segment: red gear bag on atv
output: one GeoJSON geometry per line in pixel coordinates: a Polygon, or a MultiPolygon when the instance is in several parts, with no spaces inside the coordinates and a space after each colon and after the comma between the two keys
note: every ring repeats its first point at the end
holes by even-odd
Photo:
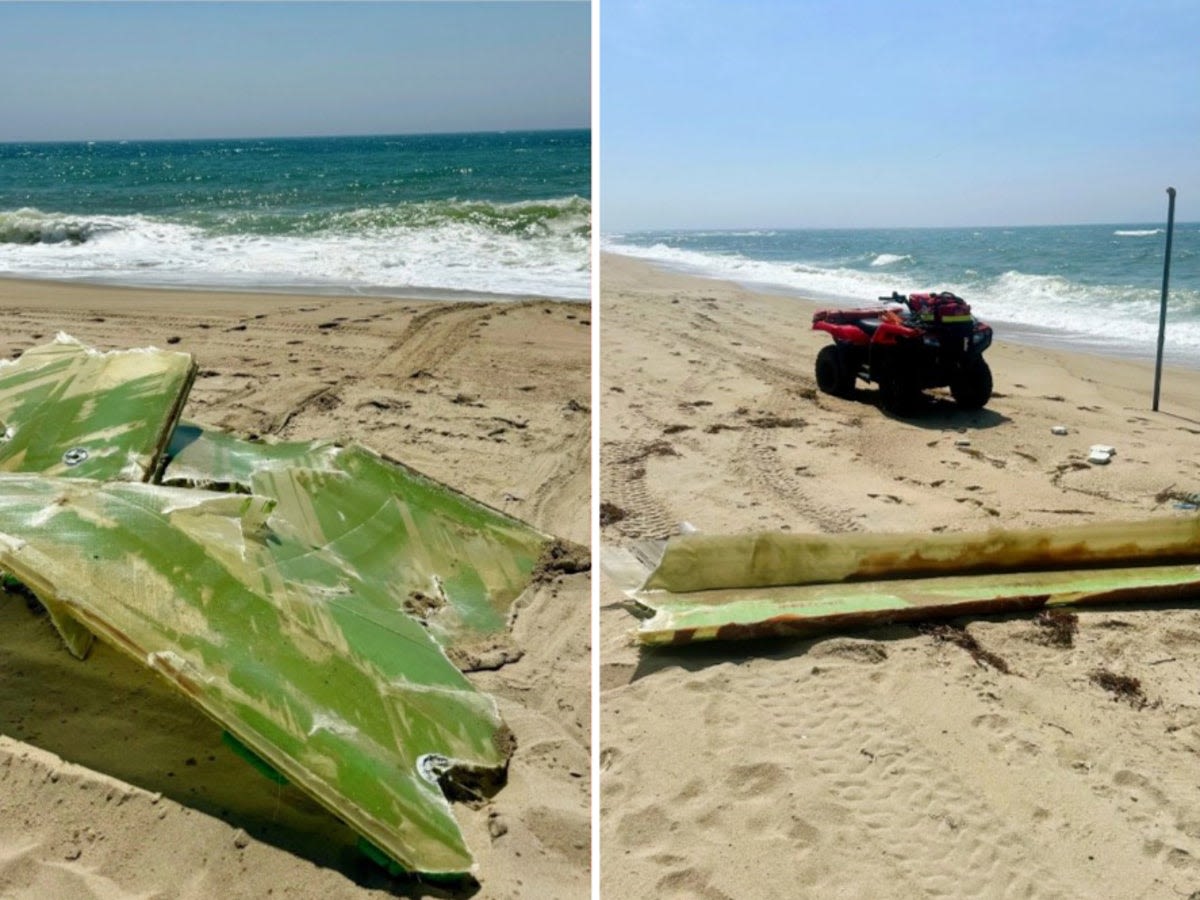
{"type": "Polygon", "coordinates": [[[953,329],[956,325],[969,332],[974,325],[970,306],[965,300],[950,292],[945,291],[938,293],[917,293],[909,295],[908,304],[910,310],[922,326],[940,328],[947,327],[953,329]]]}

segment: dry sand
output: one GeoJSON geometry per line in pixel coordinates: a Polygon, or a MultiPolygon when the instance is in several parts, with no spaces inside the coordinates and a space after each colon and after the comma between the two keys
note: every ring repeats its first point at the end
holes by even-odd
{"type": "MultiPolygon", "coordinates": [[[[33,898],[477,896],[481,898],[589,896],[589,575],[562,576],[528,594],[513,630],[523,658],[498,670],[470,675],[480,688],[493,694],[518,741],[506,786],[482,808],[455,807],[478,864],[479,886],[451,889],[394,880],[352,850],[353,836],[295,788],[279,788],[223,746],[218,728],[141,667],[102,646],[83,664],[67,656],[45,616],[34,615],[21,597],[0,593],[0,896],[33,898]]],[[[242,434],[355,439],[557,536],[587,544],[589,491],[589,309],[581,304],[537,300],[490,303],[140,290],[0,280],[5,319],[0,358],[51,339],[61,330],[102,349],[154,345],[192,352],[201,368],[184,418],[242,434]]]]}
{"type": "MultiPolygon", "coordinates": [[[[809,640],[717,645],[639,653],[628,637],[636,624],[612,580],[601,577],[601,880],[604,897],[1190,897],[1200,884],[1200,608],[1109,608],[1080,612],[1072,646],[1053,645],[1032,615],[961,622],[982,647],[1007,663],[1009,674],[932,635],[899,626],[809,640]],[[1138,679],[1145,699],[1121,698],[1091,679],[1100,670],[1138,679]]],[[[1160,413],[1150,413],[1152,372],[1148,365],[1031,348],[999,338],[989,354],[997,395],[983,412],[958,412],[946,396],[919,418],[901,420],[882,413],[869,386],[847,401],[816,392],[812,361],[828,337],[810,329],[812,304],[652,269],[627,258],[605,256],[601,282],[601,496],[604,545],[665,536],[686,520],[705,532],[968,530],[1185,515],[1164,492],[1200,492],[1200,377],[1194,371],[1165,374],[1160,413]],[[1093,443],[1112,444],[1118,453],[1106,468],[1084,461],[1093,443]]]]}

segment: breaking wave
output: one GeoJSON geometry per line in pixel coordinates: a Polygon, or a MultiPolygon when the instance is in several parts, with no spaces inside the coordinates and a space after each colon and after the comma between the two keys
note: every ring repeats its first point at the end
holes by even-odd
{"type": "Polygon", "coordinates": [[[890,265],[901,262],[911,262],[913,258],[909,255],[905,255],[884,253],[876,256],[870,264],[873,267],[881,267],[890,265]]]}
{"type": "Polygon", "coordinates": [[[590,290],[591,202],[575,196],[547,200],[498,203],[453,200],[403,203],[348,210],[279,211],[223,210],[160,215],[79,216],[28,209],[0,212],[0,274],[32,277],[96,279],[126,283],[217,287],[416,290],[421,288],[586,299],[590,290]]]}
{"type": "Polygon", "coordinates": [[[94,234],[112,228],[108,220],[98,219],[91,220],[41,212],[30,207],[12,211],[0,212],[0,244],[32,245],[43,244],[81,244],[89,240],[94,234]]]}
{"type": "Polygon", "coordinates": [[[190,220],[210,230],[226,234],[287,235],[360,234],[393,230],[423,230],[460,226],[472,227],[502,235],[533,238],[562,233],[590,237],[590,203],[586,199],[574,196],[549,200],[495,203],[481,201],[445,200],[401,203],[349,209],[293,212],[248,210],[193,213],[190,220]]]}
{"type": "Polygon", "coordinates": [[[1116,230],[1112,233],[1116,236],[1133,236],[1137,237],[1144,236],[1151,236],[1164,233],[1163,229],[1156,228],[1154,229],[1130,230],[1116,230]]]}

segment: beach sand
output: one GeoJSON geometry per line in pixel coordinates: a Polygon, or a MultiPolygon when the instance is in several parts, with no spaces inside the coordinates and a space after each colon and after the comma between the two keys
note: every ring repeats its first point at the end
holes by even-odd
{"type": "MultiPolygon", "coordinates": [[[[478,864],[479,887],[448,888],[393,880],[352,849],[354,836],[300,791],[271,783],[221,743],[219,728],[138,664],[101,645],[85,663],[69,658],[45,616],[33,613],[21,597],[0,593],[0,897],[184,897],[587,897],[590,883],[589,745],[590,661],[589,574],[562,576],[527,593],[512,636],[524,657],[496,671],[471,673],[475,685],[494,695],[518,742],[506,786],[479,809],[458,803],[454,809],[478,864]]],[[[5,319],[0,352],[3,359],[64,332],[102,349],[155,345],[192,352],[200,369],[184,418],[244,435],[356,440],[559,537],[586,545],[589,536],[590,324],[587,305],[544,300],[461,302],[151,290],[0,280],[5,319]]]]}
{"type": "MultiPolygon", "coordinates": [[[[1072,646],[1057,644],[1031,614],[959,621],[981,646],[1007,664],[1008,673],[935,636],[901,625],[795,641],[752,642],[639,652],[630,639],[636,625],[613,578],[600,576],[601,882],[605,897],[1189,897],[1200,887],[1200,606],[1081,610],[1072,646]],[[1118,695],[1092,679],[1099,671],[1138,679],[1143,697],[1118,695]]],[[[1044,526],[1196,514],[1176,507],[1177,495],[1200,490],[1200,374],[1168,370],[1159,413],[1151,413],[1152,366],[1021,345],[1000,334],[989,354],[996,396],[982,412],[958,412],[945,395],[920,417],[905,421],[881,412],[871,385],[845,400],[816,392],[812,362],[828,336],[811,330],[813,304],[659,270],[610,254],[602,259],[600,368],[602,545],[665,537],[685,521],[704,532],[977,531],[1000,526],[1044,526]],[[1099,442],[1117,448],[1109,466],[1087,464],[1088,449],[1099,442]]]]}

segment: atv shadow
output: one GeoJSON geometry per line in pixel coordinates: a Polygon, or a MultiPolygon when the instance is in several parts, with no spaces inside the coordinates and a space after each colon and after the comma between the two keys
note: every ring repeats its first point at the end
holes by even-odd
{"type": "Polygon", "coordinates": [[[964,410],[948,397],[924,392],[917,398],[912,409],[902,414],[884,408],[878,389],[855,388],[853,395],[847,399],[874,406],[885,416],[896,421],[931,430],[960,429],[985,430],[1011,422],[1011,418],[991,409],[964,410]]]}

